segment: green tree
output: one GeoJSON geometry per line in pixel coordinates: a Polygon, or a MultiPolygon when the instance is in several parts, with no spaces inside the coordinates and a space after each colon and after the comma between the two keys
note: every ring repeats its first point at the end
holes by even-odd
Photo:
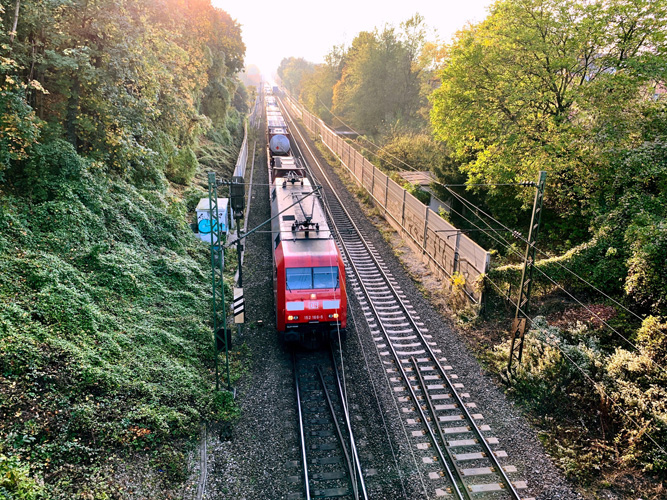
{"type": "Polygon", "coordinates": [[[300,98],[301,102],[311,111],[328,123],[332,124],[333,115],[331,111],[333,107],[333,88],[340,79],[345,62],[346,53],[343,46],[334,46],[333,48],[325,58],[325,63],[315,66],[313,73],[306,75],[301,83],[300,98]]]}
{"type": "MultiPolygon", "coordinates": [[[[12,78],[17,87],[3,97],[23,128],[29,143],[31,115],[47,122],[48,134],[65,138],[74,145],[78,153],[102,162],[115,171],[154,182],[169,161],[184,148],[192,148],[201,134],[212,126],[226,132],[231,120],[237,129],[238,118],[231,109],[238,84],[235,74],[243,67],[244,48],[238,24],[226,13],[213,7],[208,0],[195,0],[185,3],[175,0],[159,5],[148,0],[126,3],[107,0],[79,1],[57,5],[38,0],[22,1],[15,37],[0,31],[1,51],[5,61],[14,61],[12,78]]],[[[3,8],[14,5],[13,0],[0,0],[3,8]]]]}
{"type": "Polygon", "coordinates": [[[380,132],[389,130],[398,123],[408,127],[419,121],[418,112],[422,106],[422,91],[421,69],[418,63],[420,52],[424,44],[423,18],[416,16],[401,25],[402,32],[386,25],[382,31],[362,32],[357,35],[347,52],[341,78],[335,86],[333,92],[334,112],[344,118],[353,128],[370,135],[376,135],[380,132]]]}
{"type": "Polygon", "coordinates": [[[302,58],[289,57],[282,60],[277,70],[277,73],[286,88],[295,95],[299,94],[303,80],[309,75],[314,72],[315,66],[313,63],[309,62],[302,58]]]}
{"type": "MultiPolygon", "coordinates": [[[[584,213],[589,215],[607,165],[609,150],[637,145],[637,129],[648,94],[665,75],[664,55],[665,25],[665,3],[645,0],[614,0],[607,2],[585,2],[574,0],[509,0],[496,3],[485,22],[465,28],[447,49],[446,64],[441,73],[442,86],[433,93],[432,125],[438,137],[450,145],[471,183],[503,183],[534,179],[538,170],[547,170],[550,179],[547,203],[560,215],[574,220],[584,213]]],[[[527,202],[528,196],[525,190],[518,193],[527,202]]]]}

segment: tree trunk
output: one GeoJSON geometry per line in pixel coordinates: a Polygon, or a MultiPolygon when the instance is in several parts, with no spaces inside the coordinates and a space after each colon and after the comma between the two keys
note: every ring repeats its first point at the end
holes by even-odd
{"type": "Polygon", "coordinates": [[[19,15],[20,4],[20,0],[16,0],[16,4],[14,16],[13,26],[11,31],[10,40],[10,44],[12,44],[16,33],[19,15]]]}

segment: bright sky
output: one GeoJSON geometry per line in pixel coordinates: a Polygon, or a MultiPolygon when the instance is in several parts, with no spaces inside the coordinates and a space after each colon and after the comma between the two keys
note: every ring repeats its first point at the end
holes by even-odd
{"type": "Polygon", "coordinates": [[[340,0],[333,1],[302,0],[212,0],[213,5],[226,11],[242,26],[242,38],[247,47],[245,63],[258,65],[266,77],[272,76],[284,57],[301,57],[315,63],[323,62],[325,56],[334,45],[344,44],[348,46],[359,32],[366,31],[389,24],[396,26],[418,13],[424,17],[427,25],[435,30],[439,40],[448,42],[454,34],[468,22],[480,22],[487,16],[487,7],[492,4],[492,0],[340,0]]]}

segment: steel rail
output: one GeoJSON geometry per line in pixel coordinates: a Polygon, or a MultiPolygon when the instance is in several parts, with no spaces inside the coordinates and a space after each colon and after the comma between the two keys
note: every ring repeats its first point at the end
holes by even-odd
{"type": "MultiPolygon", "coordinates": [[[[341,233],[336,225],[332,224],[330,228],[332,236],[339,241],[349,262],[353,264],[352,256],[346,246],[341,233]]],[[[305,169],[308,173],[312,181],[317,179],[313,173],[308,162],[305,160],[305,156],[301,151],[301,149],[295,138],[294,144],[305,169]]],[[[359,457],[356,456],[356,461],[358,468],[358,473],[362,486],[362,491],[366,500],[367,494],[359,457]]],[[[318,163],[308,144],[304,140],[302,132],[296,127],[293,129],[298,133],[312,158],[318,163]]],[[[322,205],[330,221],[334,222],[334,217],[330,210],[328,204],[324,203],[322,205]]],[[[342,203],[335,192],[328,178],[324,175],[326,181],[338,201],[339,205],[343,207],[342,203]]],[[[345,211],[345,215],[350,219],[354,227],[354,233],[360,234],[360,230],[353,222],[347,211],[345,211]]],[[[345,404],[345,397],[341,386],[339,389],[341,396],[341,400],[345,404]]],[[[287,112],[284,117],[289,118],[293,125],[294,122],[287,112]]],[[[358,271],[355,265],[355,273],[359,276],[358,271]]],[[[422,485],[424,488],[424,493],[426,493],[425,486],[422,480],[422,485]]],[[[357,455],[356,444],[353,449],[357,455]]],[[[321,196],[321,189],[316,196],[321,196]]],[[[346,409],[346,415],[349,419],[349,414],[346,409]]],[[[400,482],[404,488],[403,481],[400,482]]],[[[321,188],[322,186],[316,183],[321,188]]],[[[341,385],[340,380],[338,385],[341,385]]],[[[321,167],[319,167],[323,174],[321,167]]],[[[364,243],[366,242],[362,239],[364,243]]]]}
{"type": "MultiPolygon", "coordinates": [[[[370,258],[375,264],[382,277],[398,303],[406,313],[406,317],[418,335],[425,348],[433,360],[434,364],[447,384],[451,392],[469,423],[472,431],[478,438],[479,443],[486,453],[488,460],[492,463],[505,484],[512,497],[516,500],[521,500],[520,496],[484,437],[481,431],[445,371],[416,322],[412,316],[395,288],[382,269],[380,264],[371,250],[351,216],[338,196],[333,186],[324,171],[320,168],[329,187],[332,193],[339,203],[340,209],[348,219],[350,225],[358,235],[360,241],[366,249],[370,258]]],[[[341,235],[340,237],[341,244],[356,274],[360,276],[349,250],[341,235]]],[[[375,313],[386,337],[390,338],[382,323],[372,300],[368,300],[369,304],[373,307],[375,313]]],[[[368,292],[363,280],[359,279],[360,284],[369,298],[368,292]]],[[[333,216],[325,203],[325,209],[333,222],[333,216]]],[[[337,234],[341,234],[334,222],[333,226],[337,234]]],[[[395,353],[391,340],[387,343],[392,349],[395,353]]],[[[398,365],[400,366],[400,358],[395,354],[398,365]]],[[[310,155],[314,157],[307,145],[310,155]]]]}
{"type": "Polygon", "coordinates": [[[368,499],[365,482],[363,477],[363,473],[352,428],[351,422],[343,388],[337,368],[336,368],[334,352],[332,346],[331,353],[331,358],[334,368],[334,373],[336,377],[336,386],[337,384],[339,398],[343,407],[346,424],[350,438],[350,446],[352,451],[356,474],[360,484],[364,500],[368,499]]]}
{"type": "Polygon", "coordinates": [[[306,453],[306,447],[304,429],[302,410],[302,406],[300,394],[299,378],[297,368],[296,354],[292,353],[294,376],[296,393],[298,414],[299,425],[301,445],[305,488],[305,496],[306,500],[311,500],[311,497],[309,484],[308,469],[306,453]]]}
{"type": "MultiPolygon", "coordinates": [[[[338,438],[344,453],[347,465],[350,482],[351,483],[355,500],[359,500],[359,494],[355,471],[356,467],[351,458],[345,443],[344,437],[341,431],[334,406],[332,401],[320,366],[317,366],[317,370],[319,375],[323,390],[332,419],[333,420],[338,438]]],[[[344,409],[345,407],[341,401],[341,405],[344,409]]],[[[335,365],[333,370],[336,371],[335,365]]]]}
{"type": "MultiPolygon", "coordinates": [[[[328,204],[324,203],[323,206],[329,218],[332,222],[333,229],[332,234],[338,235],[338,239],[345,254],[357,277],[360,284],[368,297],[368,292],[365,285],[361,279],[359,271],[339,229],[333,222],[334,217],[330,210],[328,204]]],[[[364,246],[369,254],[375,265],[379,269],[380,265],[370,250],[366,241],[361,235],[361,231],[343,205],[327,176],[324,175],[325,180],[339,204],[346,217],[348,218],[353,231],[346,231],[354,233],[359,236],[359,240],[364,246]]],[[[385,276],[385,278],[395,296],[399,296],[397,292],[385,276]]],[[[307,162],[304,161],[306,169],[313,178],[315,178],[307,162]]],[[[372,306],[377,317],[380,318],[371,300],[369,302],[372,306]]],[[[314,159],[314,155],[304,140],[306,147],[314,159]]],[[[397,362],[400,366],[400,361],[395,352],[394,353],[397,362]]],[[[422,485],[424,488],[424,493],[428,495],[425,489],[425,486],[422,480],[422,485]]],[[[301,157],[305,156],[301,152],[297,145],[301,157]]],[[[299,135],[303,138],[303,136],[299,130],[299,135]]],[[[320,171],[324,174],[323,170],[320,166],[320,171]]],[[[378,321],[379,325],[382,323],[378,321]]]]}
{"type": "MultiPolygon", "coordinates": [[[[428,424],[427,418],[418,402],[416,394],[404,369],[400,358],[393,344],[389,341],[387,345],[390,349],[394,358],[396,366],[398,367],[411,394],[415,406],[421,415],[422,419],[440,459],[448,474],[450,481],[460,500],[468,499],[460,491],[442,451],[432,430],[428,424]]],[[[385,337],[389,338],[389,334],[380,318],[379,312],[371,299],[368,302],[378,320],[377,323],[384,333],[385,337]]],[[[356,275],[359,276],[359,272],[356,265],[350,255],[344,243],[343,245],[350,263],[353,268],[356,275]]],[[[366,296],[370,296],[366,284],[359,278],[359,284],[363,289],[366,296]]]]}
{"type": "MultiPolygon", "coordinates": [[[[429,394],[424,380],[416,360],[414,356],[411,359],[423,396],[427,403],[430,412],[432,416],[432,420],[438,432],[439,436],[448,458],[455,471],[459,483],[464,486],[464,490],[466,499],[470,500],[470,497],[469,493],[465,487],[465,483],[458,467],[455,462],[455,460],[447,446],[447,442],[442,431],[442,427],[439,423],[437,415],[433,406],[432,400],[429,394]]],[[[423,412],[420,406],[420,411],[423,416],[423,412]]]]}

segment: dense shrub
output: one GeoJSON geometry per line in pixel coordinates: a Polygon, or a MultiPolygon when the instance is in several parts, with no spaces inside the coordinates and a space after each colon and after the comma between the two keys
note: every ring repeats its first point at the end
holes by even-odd
{"type": "Polygon", "coordinates": [[[191,182],[197,170],[198,164],[196,155],[190,147],[186,146],[179,149],[179,150],[167,165],[166,175],[169,180],[178,184],[186,185],[191,182]]]}
{"type": "MultiPolygon", "coordinates": [[[[664,447],[667,443],[667,375],[662,367],[665,363],[665,333],[667,325],[652,317],[647,318],[638,332],[638,350],[633,352],[620,348],[610,348],[603,346],[596,332],[581,324],[570,330],[563,331],[547,324],[543,317],[536,317],[526,335],[522,363],[515,366],[509,381],[512,393],[525,404],[549,426],[559,444],[552,450],[570,475],[586,480],[591,479],[602,469],[622,464],[664,474],[667,470],[667,459],[656,445],[664,447]],[[567,449],[578,451],[572,455],[567,449]]],[[[494,358],[497,369],[502,370],[506,365],[509,346],[507,341],[496,347],[494,358]]]]}

